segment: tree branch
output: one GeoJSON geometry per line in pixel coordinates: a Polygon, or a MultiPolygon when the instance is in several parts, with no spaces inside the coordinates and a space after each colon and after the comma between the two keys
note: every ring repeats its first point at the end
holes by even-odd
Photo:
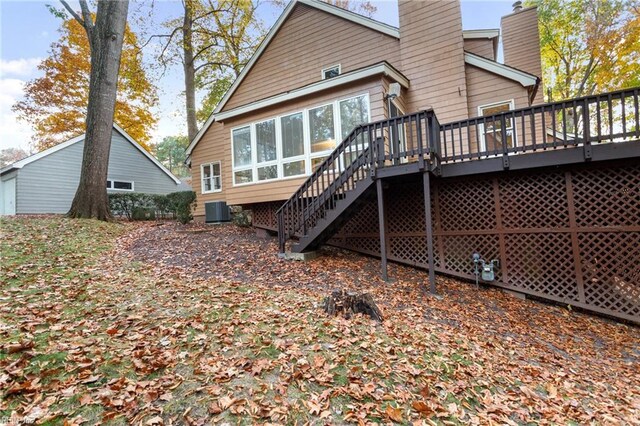
{"type": "Polygon", "coordinates": [[[228,64],[221,62],[207,62],[195,67],[194,71],[196,72],[202,68],[206,66],[216,66],[221,67],[234,68],[228,64]]]}
{"type": "Polygon", "coordinates": [[[79,0],[79,2],[81,9],[83,17],[85,29],[86,27],[88,32],[89,31],[93,29],[93,23],[91,13],[87,4],[87,0],[79,0]]]}
{"type": "Polygon", "coordinates": [[[217,43],[212,43],[202,48],[196,53],[194,54],[193,58],[194,60],[205,51],[215,46],[221,46],[217,43]]]}
{"type": "Polygon", "coordinates": [[[75,12],[68,3],[64,0],[60,0],[61,3],[65,8],[72,16],[72,17],[86,29],[85,22],[82,17],[75,12]]]}

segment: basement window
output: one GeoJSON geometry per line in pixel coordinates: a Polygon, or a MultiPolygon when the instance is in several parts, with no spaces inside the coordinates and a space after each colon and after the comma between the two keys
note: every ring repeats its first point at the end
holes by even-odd
{"type": "Polygon", "coordinates": [[[131,181],[108,180],[107,181],[107,189],[119,191],[134,191],[134,183],[135,182],[131,181]]]}
{"type": "Polygon", "coordinates": [[[339,64],[326,68],[322,70],[322,79],[328,79],[336,77],[340,75],[341,73],[341,68],[340,64],[339,64]]]}

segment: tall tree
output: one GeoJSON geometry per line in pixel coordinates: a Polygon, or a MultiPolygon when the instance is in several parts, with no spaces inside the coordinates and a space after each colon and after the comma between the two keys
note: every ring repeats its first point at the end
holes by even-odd
{"type": "Polygon", "coordinates": [[[549,100],[559,100],[640,85],[640,8],[637,0],[532,0],[527,3],[538,7],[544,80],[549,100]]]}
{"type": "MultiPolygon", "coordinates": [[[[203,123],[246,64],[264,37],[266,29],[256,15],[257,8],[266,3],[281,7],[287,2],[280,0],[263,1],[233,0],[182,0],[183,12],[182,17],[165,22],[167,33],[154,35],[150,38],[161,38],[163,46],[159,58],[164,65],[179,61],[183,67],[185,87],[185,103],[189,141],[194,138],[198,130],[198,120],[203,123]],[[205,94],[201,109],[196,107],[196,94],[199,90],[205,94]]],[[[360,2],[351,0],[325,0],[330,3],[371,17],[376,9],[369,1],[360,2]]]]}
{"type": "Polygon", "coordinates": [[[376,11],[377,11],[377,7],[369,1],[359,0],[322,0],[328,3],[334,5],[338,7],[358,13],[367,17],[372,18],[376,11]]]}
{"type": "Polygon", "coordinates": [[[154,153],[157,159],[174,174],[180,177],[188,176],[188,170],[185,164],[186,156],[186,150],[189,144],[189,139],[185,136],[170,136],[166,137],[154,147],[154,153]]]}
{"type": "MultiPolygon", "coordinates": [[[[60,40],[52,45],[50,55],[38,66],[44,75],[27,83],[25,90],[25,97],[12,108],[18,113],[20,118],[28,122],[33,126],[35,133],[33,142],[37,150],[43,150],[84,132],[89,92],[89,79],[91,67],[91,47],[85,30],[77,20],[72,18],[63,21],[60,31],[61,35],[60,40]]],[[[118,83],[120,88],[116,100],[115,121],[148,150],[151,132],[157,121],[151,111],[157,104],[157,89],[149,80],[143,67],[142,53],[135,33],[127,26],[125,30],[122,57],[118,83]]]]}
{"type": "Polygon", "coordinates": [[[107,175],[117,91],[118,76],[129,4],[128,0],[113,1],[105,0],[98,0],[95,23],[86,0],[79,0],[81,13],[75,12],[65,0],[60,0],[63,5],[85,30],[89,41],[91,56],[91,65],[86,123],[86,134],[84,143],[80,182],[68,215],[75,218],[96,218],[104,221],[111,217],[106,189],[107,175]]]}
{"type": "Polygon", "coordinates": [[[150,39],[158,38],[162,40],[162,46],[159,56],[160,63],[165,67],[175,63],[180,63],[183,69],[185,92],[185,105],[188,135],[190,140],[194,138],[198,130],[196,99],[196,92],[208,84],[202,75],[206,72],[213,73],[217,70],[221,70],[223,74],[230,70],[237,75],[259,43],[264,32],[255,17],[255,11],[258,4],[247,0],[182,0],[183,12],[180,17],[165,22],[167,33],[151,35],[150,39]]]}

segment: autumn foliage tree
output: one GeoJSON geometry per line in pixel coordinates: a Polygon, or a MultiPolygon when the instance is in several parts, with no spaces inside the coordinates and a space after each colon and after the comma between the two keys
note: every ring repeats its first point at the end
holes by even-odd
{"type": "MultiPolygon", "coordinates": [[[[52,44],[50,55],[38,67],[45,75],[26,83],[24,99],[15,104],[13,108],[21,118],[32,125],[35,133],[33,142],[37,150],[43,150],[85,132],[85,121],[89,95],[90,55],[90,47],[86,32],[76,19],[66,19],[62,23],[60,40],[52,44]]],[[[119,77],[114,121],[148,150],[152,131],[157,121],[152,112],[158,101],[156,88],[147,77],[142,60],[142,53],[135,33],[127,26],[125,30],[119,77]]]]}
{"type": "Polygon", "coordinates": [[[550,100],[560,100],[640,85],[640,7],[637,0],[535,0],[526,2],[530,5],[538,5],[538,10],[544,83],[550,100]]]}

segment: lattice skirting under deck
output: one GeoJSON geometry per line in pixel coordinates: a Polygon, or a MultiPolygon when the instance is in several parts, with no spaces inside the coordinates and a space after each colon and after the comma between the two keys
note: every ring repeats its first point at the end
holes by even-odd
{"type": "MultiPolygon", "coordinates": [[[[598,163],[570,167],[445,179],[431,179],[435,262],[436,271],[464,278],[474,279],[471,255],[476,250],[486,259],[499,259],[500,264],[494,285],[634,321],[640,323],[640,165],[629,163],[598,163]]],[[[390,185],[385,191],[387,250],[391,260],[423,268],[428,266],[422,183],[420,179],[414,182],[390,185]]],[[[373,201],[366,204],[334,235],[328,244],[372,255],[380,255],[377,203],[373,201]]],[[[265,228],[276,229],[275,217],[266,218],[280,207],[271,205],[260,208],[263,212],[254,215],[265,228]]]]}
{"type": "MultiPolygon", "coordinates": [[[[589,165],[561,170],[541,170],[524,173],[507,172],[494,176],[447,179],[432,179],[435,265],[437,271],[465,278],[473,278],[472,252],[477,251],[485,258],[501,260],[496,276],[496,285],[545,298],[640,322],[640,165],[607,165],[589,165]]],[[[389,259],[425,268],[427,264],[425,223],[421,183],[393,186],[385,194],[389,259]]],[[[377,206],[372,202],[358,213],[330,240],[329,244],[379,256],[377,206]]]]}

